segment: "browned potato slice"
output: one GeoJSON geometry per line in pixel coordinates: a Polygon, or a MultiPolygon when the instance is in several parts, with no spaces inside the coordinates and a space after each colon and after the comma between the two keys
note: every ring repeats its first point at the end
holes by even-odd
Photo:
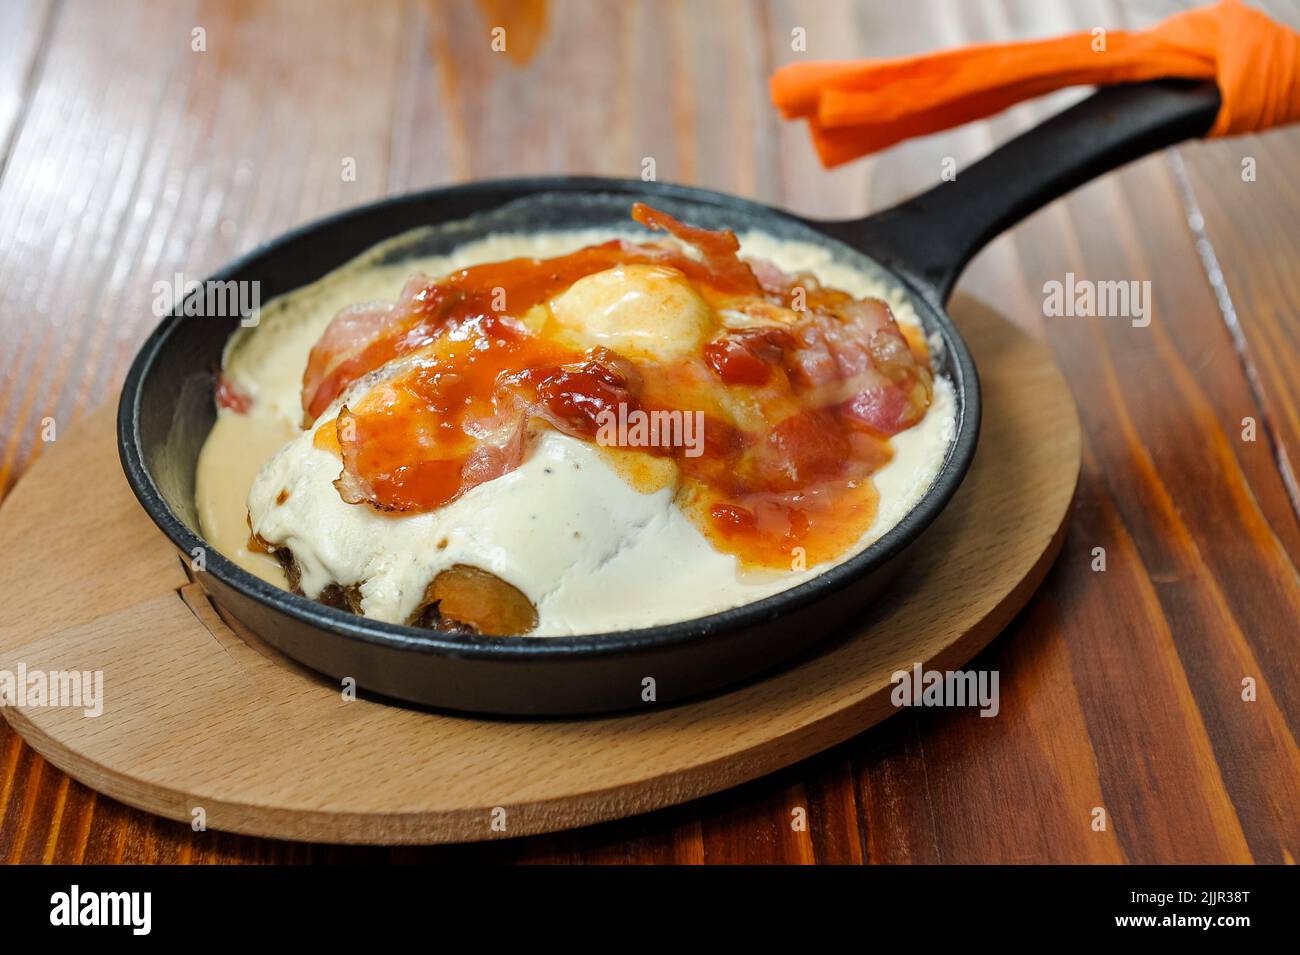
{"type": "Polygon", "coordinates": [[[426,593],[427,601],[436,605],[438,614],[444,622],[470,627],[482,635],[503,636],[524,634],[532,630],[538,623],[536,610],[523,593],[494,574],[472,566],[458,564],[441,572],[431,583],[426,593]]]}

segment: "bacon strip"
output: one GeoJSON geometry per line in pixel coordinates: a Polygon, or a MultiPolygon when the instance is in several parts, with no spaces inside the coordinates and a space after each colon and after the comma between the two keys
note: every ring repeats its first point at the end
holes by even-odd
{"type": "Polygon", "coordinates": [[[345,503],[367,504],[384,511],[428,511],[452,502],[474,487],[513,471],[524,460],[526,423],[523,415],[503,416],[480,431],[480,437],[466,453],[448,453],[414,444],[396,463],[385,452],[384,413],[354,414],[346,405],[341,408],[336,424],[343,469],[334,484],[345,503]]]}
{"type": "Polygon", "coordinates": [[[886,303],[877,299],[856,299],[841,291],[825,288],[812,276],[805,273],[791,275],[765,263],[754,267],[766,294],[791,309],[802,298],[803,310],[787,330],[797,343],[784,348],[783,362],[792,384],[808,405],[815,408],[834,407],[856,424],[887,438],[915,424],[926,414],[933,390],[929,369],[915,357],[886,303]]]}
{"type": "Polygon", "coordinates": [[[218,370],[215,374],[216,381],[215,390],[215,401],[218,407],[232,411],[239,414],[247,414],[253,407],[253,398],[239,386],[227,377],[222,371],[218,370]]]}
{"type": "Polygon", "coordinates": [[[396,303],[375,303],[352,306],[339,312],[329,324],[310,352],[303,380],[303,407],[308,425],[325,411],[346,386],[370,368],[361,368],[366,351],[394,324],[411,322],[419,312],[428,313],[426,293],[432,284],[426,275],[416,273],[409,278],[396,303]]]}
{"type": "Polygon", "coordinates": [[[635,408],[636,373],[629,362],[606,348],[594,348],[575,362],[536,364],[530,367],[474,377],[456,372],[459,362],[474,348],[453,349],[441,369],[434,358],[380,385],[359,399],[358,411],[342,406],[335,424],[343,471],[334,484],[344,501],[390,511],[428,511],[452,502],[474,487],[513,471],[523,461],[531,422],[541,421],[565,434],[594,441],[601,414],[622,404],[635,408]],[[439,390],[439,378],[448,384],[439,390]]]}
{"type": "MultiPolygon", "coordinates": [[[[750,266],[738,256],[739,240],[731,230],[710,230],[686,225],[667,213],[637,201],[632,208],[632,218],[649,229],[667,232],[699,253],[712,285],[719,290],[736,293],[761,294],[762,289],[750,266]]],[[[690,275],[689,268],[682,268],[690,275]]]]}
{"type": "Polygon", "coordinates": [[[504,376],[499,380],[497,403],[504,405],[511,401],[528,417],[542,420],[563,433],[590,441],[598,433],[601,416],[606,412],[617,413],[620,404],[633,410],[639,375],[631,362],[606,347],[590,349],[582,360],[555,366],[539,366],[504,376]]]}

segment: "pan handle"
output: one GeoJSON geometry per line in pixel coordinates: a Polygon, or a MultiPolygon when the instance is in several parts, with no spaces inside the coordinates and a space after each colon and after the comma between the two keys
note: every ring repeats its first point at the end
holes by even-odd
{"type": "Polygon", "coordinates": [[[934,293],[937,305],[945,303],[966,263],[992,238],[1040,208],[1083,183],[1153,151],[1208,133],[1220,108],[1220,94],[1213,82],[1161,80],[1107,87],[1022,134],[949,180],[890,208],[858,220],[816,223],[817,227],[832,234],[910,279],[921,290],[934,293]]]}

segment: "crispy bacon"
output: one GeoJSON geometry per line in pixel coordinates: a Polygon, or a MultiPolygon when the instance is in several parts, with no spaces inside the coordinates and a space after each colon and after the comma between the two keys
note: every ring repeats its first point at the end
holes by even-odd
{"type": "Polygon", "coordinates": [[[353,414],[346,405],[341,408],[336,424],[343,467],[335,486],[345,503],[367,504],[384,511],[426,511],[448,504],[474,487],[510,472],[522,462],[525,450],[526,422],[522,415],[503,414],[498,418],[476,422],[479,436],[466,454],[445,454],[418,441],[394,457],[385,443],[394,436],[385,432],[385,414],[353,414]]]}
{"type": "Polygon", "coordinates": [[[917,360],[906,340],[895,325],[877,330],[867,342],[875,370],[885,381],[858,392],[844,409],[846,414],[859,423],[880,434],[891,436],[914,425],[924,416],[932,397],[932,378],[928,367],[917,360]]]}
{"type": "Polygon", "coordinates": [[[712,285],[719,290],[732,293],[761,294],[762,289],[749,265],[738,256],[739,241],[731,230],[714,231],[686,225],[670,215],[638,201],[632,208],[632,218],[649,229],[667,232],[699,253],[712,285]]]}
{"type": "MultiPolygon", "coordinates": [[[[887,437],[915,424],[927,411],[931,395],[930,371],[917,360],[884,301],[851,299],[838,292],[832,301],[822,296],[816,310],[797,314],[785,325],[762,325],[732,330],[705,346],[705,361],[725,384],[762,385],[768,381],[772,367],[782,367],[790,385],[806,408],[835,408],[855,424],[887,437]]],[[[761,306],[755,311],[768,314],[761,306]]]]}
{"type": "Polygon", "coordinates": [[[724,383],[756,386],[766,384],[770,379],[774,368],[781,365],[787,352],[793,352],[798,346],[798,341],[789,329],[775,326],[760,326],[737,329],[707,344],[704,349],[704,357],[708,366],[724,383]]]}
{"type": "Polygon", "coordinates": [[[391,325],[405,317],[413,317],[419,311],[429,312],[426,294],[431,284],[427,276],[417,273],[409,278],[396,303],[374,303],[357,305],[344,309],[337,314],[310,352],[303,380],[303,406],[308,424],[322,414],[349,383],[371,368],[361,367],[365,353],[391,325]]]}
{"type": "Polygon", "coordinates": [[[798,286],[800,276],[785,272],[769,260],[761,259],[747,260],[752,272],[762,288],[769,293],[783,294],[793,287],[798,286]]]}
{"type": "MultiPolygon", "coordinates": [[[[811,407],[835,407],[848,421],[886,438],[915,424],[927,412],[932,384],[929,369],[912,352],[886,303],[877,299],[857,299],[842,291],[824,286],[810,273],[788,273],[769,262],[756,261],[749,263],[768,303],[778,306],[777,314],[794,312],[795,318],[788,328],[797,343],[782,346],[782,360],[791,384],[811,407]]],[[[774,312],[759,304],[741,306],[741,311],[770,320],[774,312]]],[[[748,330],[729,335],[729,339],[752,333],[748,330]]],[[[715,368],[725,382],[727,376],[716,363],[715,368]]],[[[750,378],[757,380],[757,371],[746,369],[750,378]]],[[[732,356],[736,346],[727,346],[732,356]]],[[[752,339],[741,339],[746,347],[752,339]]]]}
{"type": "Polygon", "coordinates": [[[568,435],[593,440],[598,430],[600,414],[623,403],[635,407],[634,389],[640,378],[629,362],[606,348],[594,348],[576,361],[559,364],[537,364],[520,370],[480,376],[477,382],[449,367],[441,374],[445,387],[428,384],[441,376],[426,365],[386,383],[386,391],[376,404],[369,395],[362,398],[363,410],[355,413],[343,405],[335,424],[343,470],[335,485],[344,501],[391,511],[428,510],[450,503],[472,488],[510,472],[523,461],[531,422],[541,421],[568,435]]]}
{"type": "Polygon", "coordinates": [[[253,397],[228,378],[220,371],[216,371],[215,400],[218,407],[232,411],[239,414],[247,414],[253,406],[253,397]]]}
{"type": "Polygon", "coordinates": [[[842,472],[850,451],[849,441],[841,429],[836,427],[831,412],[825,409],[809,409],[792,415],[775,424],[764,441],[756,445],[750,459],[754,472],[756,489],[785,492],[796,491],[817,481],[836,476],[842,472]]]}
{"type": "Polygon", "coordinates": [[[508,394],[527,416],[543,420],[558,430],[571,436],[591,440],[598,433],[600,417],[606,412],[617,413],[619,406],[634,407],[639,374],[631,363],[607,348],[598,347],[590,350],[581,360],[556,366],[539,366],[503,376],[498,383],[498,403],[506,404],[508,394]]]}
{"type": "Polygon", "coordinates": [[[876,333],[884,329],[897,329],[886,304],[875,299],[852,303],[833,314],[809,312],[795,324],[793,331],[799,340],[799,347],[788,353],[788,368],[797,384],[811,388],[851,379],[873,368],[874,364],[868,343],[876,333]]]}

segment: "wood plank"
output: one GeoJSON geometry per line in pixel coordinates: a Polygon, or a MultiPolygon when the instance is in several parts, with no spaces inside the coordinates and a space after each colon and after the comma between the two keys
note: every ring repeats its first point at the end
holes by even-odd
{"type": "MultiPolygon", "coordinates": [[[[1225,782],[1243,821],[1274,816],[1269,786],[1296,787],[1295,753],[1282,745],[1287,717],[1271,695],[1287,693],[1295,655],[1254,655],[1250,642],[1276,649],[1285,638],[1278,627],[1298,595],[1286,552],[1265,532],[1269,519],[1260,504],[1282,505],[1274,472],[1271,486],[1252,487],[1236,460],[1231,431],[1216,418],[1206,388],[1250,403],[1207,283],[1188,281],[1186,265],[1192,238],[1178,229],[1181,213],[1167,163],[1154,158],[1084,190],[1019,232],[1026,275],[1060,280],[1068,270],[1100,280],[1151,277],[1156,313],[1148,329],[1107,319],[1060,319],[1049,321],[1049,336],[1080,400],[1082,415],[1107,493],[1137,547],[1160,607],[1125,617],[1130,634],[1143,619],[1158,632],[1167,628],[1178,649],[1180,673],[1170,686],[1182,699],[1122,708],[1142,740],[1154,720],[1171,713],[1186,721],[1186,733],[1174,722],[1132,749],[1153,759],[1153,746],[1168,760],[1171,748],[1193,742],[1185,777],[1203,779],[1205,805],[1225,782]],[[1240,680],[1250,674],[1268,688],[1253,713],[1239,702],[1240,680]],[[1194,724],[1204,719],[1224,778],[1218,780],[1194,724]],[[1265,592],[1278,603],[1260,606],[1249,603],[1249,595],[1265,592]],[[1234,532],[1244,521],[1257,532],[1239,539],[1234,532]],[[1178,687],[1186,678],[1195,704],[1178,687]],[[1173,475],[1211,475],[1194,482],[1173,475]],[[1275,570],[1260,574],[1261,562],[1275,570]]],[[[1115,686],[1114,650],[1098,648],[1100,665],[1080,694],[1100,703],[1115,686]]],[[[1151,812],[1166,812],[1187,794],[1178,774],[1169,773],[1150,805],[1151,812]]],[[[1251,843],[1261,857],[1277,859],[1278,846],[1263,835],[1277,831],[1270,822],[1251,843]]],[[[1168,653],[1141,666],[1140,687],[1150,692],[1168,653]]],[[[1191,853],[1194,843],[1181,831],[1165,848],[1191,853]]],[[[1109,575],[1097,600],[1112,601],[1116,577],[1109,575]]],[[[1296,837],[1285,830],[1284,844],[1296,837]]]]}
{"type": "Polygon", "coordinates": [[[1198,149],[1182,151],[1186,176],[1197,204],[1191,210],[1203,234],[1199,251],[1210,269],[1222,276],[1219,298],[1220,311],[1232,334],[1232,345],[1261,414],[1256,418],[1257,440],[1241,450],[1260,470],[1278,470],[1292,510],[1291,519],[1279,514],[1273,528],[1295,564],[1300,558],[1295,531],[1300,504],[1300,402],[1295,384],[1300,378],[1300,284],[1288,255],[1295,247],[1295,230],[1291,212],[1300,202],[1300,193],[1292,173],[1300,141],[1300,131],[1287,129],[1206,144],[1198,149]],[[1243,163],[1254,163],[1256,180],[1245,180],[1243,163]]]}
{"type": "Polygon", "coordinates": [[[51,20],[55,7],[54,0],[32,0],[32,2],[7,4],[0,7],[0,172],[2,172],[34,86],[40,79],[42,53],[50,34],[51,20]]]}

